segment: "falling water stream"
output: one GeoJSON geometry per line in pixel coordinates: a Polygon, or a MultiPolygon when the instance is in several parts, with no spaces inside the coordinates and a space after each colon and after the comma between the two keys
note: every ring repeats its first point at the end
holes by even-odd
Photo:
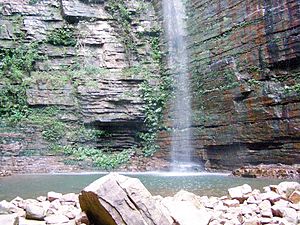
{"type": "Polygon", "coordinates": [[[193,150],[191,143],[191,139],[192,137],[190,128],[191,126],[191,114],[192,116],[191,102],[190,83],[188,69],[188,56],[186,38],[187,37],[185,20],[186,16],[184,0],[163,0],[163,13],[165,33],[165,37],[167,42],[168,52],[168,66],[170,73],[173,77],[174,83],[173,87],[174,91],[174,97],[171,103],[172,136],[171,146],[173,170],[177,170],[180,169],[185,170],[190,167],[193,150]]]}

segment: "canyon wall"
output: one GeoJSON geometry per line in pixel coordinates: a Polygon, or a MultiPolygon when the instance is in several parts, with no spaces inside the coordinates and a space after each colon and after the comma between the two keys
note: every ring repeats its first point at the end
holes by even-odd
{"type": "Polygon", "coordinates": [[[0,0],[0,55],[1,59],[0,94],[1,105],[0,138],[0,150],[3,164],[6,158],[13,157],[39,155],[56,155],[62,146],[72,146],[76,145],[93,147],[110,151],[119,151],[139,145],[138,132],[144,129],[144,123],[143,101],[140,90],[140,84],[146,79],[141,74],[140,64],[152,64],[152,71],[156,71],[157,67],[153,61],[148,39],[153,36],[154,27],[159,27],[152,3],[141,1],[94,1],[72,0],[0,0]]]}
{"type": "Polygon", "coordinates": [[[188,7],[189,16],[188,21],[191,74],[193,84],[194,136],[194,144],[198,154],[204,158],[207,167],[215,169],[230,169],[249,164],[269,163],[280,163],[289,164],[300,163],[300,13],[300,2],[296,0],[288,0],[284,1],[272,0],[263,1],[259,0],[250,1],[242,0],[237,1],[217,0],[188,0],[188,7]]]}
{"type": "MultiPolygon", "coordinates": [[[[148,40],[159,33],[161,19],[158,15],[161,8],[160,1],[66,0],[0,0],[0,98],[1,102],[0,141],[1,163],[5,164],[10,157],[41,155],[55,155],[61,151],[60,146],[87,146],[110,151],[118,151],[141,145],[138,133],[150,127],[145,126],[145,108],[154,111],[161,112],[161,108],[155,104],[166,101],[159,96],[148,96],[149,107],[145,107],[145,102],[140,88],[142,83],[149,78],[142,75],[144,71],[140,65],[144,64],[151,68],[151,74],[158,75],[160,66],[157,59],[161,57],[156,39],[148,40]],[[126,4],[125,8],[119,7],[121,2],[126,4]]],[[[196,0],[187,0],[187,23],[190,60],[190,75],[192,80],[193,116],[193,145],[196,149],[194,158],[198,162],[203,160],[207,168],[216,169],[232,169],[246,164],[273,163],[295,164],[300,162],[300,80],[299,59],[300,3],[296,0],[279,1],[275,0],[258,1],[196,0]]],[[[162,150],[156,154],[160,157],[169,158],[170,141],[168,128],[160,133],[159,143],[162,150]]],[[[165,113],[166,124],[152,129],[165,128],[170,124],[167,109],[165,113]]],[[[159,115],[148,114],[150,122],[157,123],[159,115]]],[[[147,90],[155,89],[158,85],[154,78],[147,90]]]]}

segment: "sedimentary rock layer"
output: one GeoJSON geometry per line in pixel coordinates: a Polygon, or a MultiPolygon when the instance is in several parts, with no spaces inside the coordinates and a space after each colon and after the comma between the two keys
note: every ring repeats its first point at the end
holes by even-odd
{"type": "MultiPolygon", "coordinates": [[[[22,80],[26,86],[27,104],[35,112],[40,109],[45,111],[36,117],[40,122],[30,118],[25,123],[21,122],[17,126],[0,121],[0,156],[12,156],[29,155],[33,152],[44,155],[56,144],[63,146],[68,145],[80,145],[101,148],[111,147],[111,150],[122,150],[137,145],[137,133],[142,129],[144,116],[143,112],[143,103],[139,86],[145,80],[138,72],[123,72],[140,61],[146,62],[151,59],[148,45],[142,41],[156,24],[157,20],[151,3],[140,1],[134,3],[127,1],[117,4],[125,4],[132,20],[126,29],[130,30],[132,37],[140,36],[135,41],[137,42],[135,58],[130,58],[128,49],[121,34],[124,24],[120,24],[107,8],[107,1],[53,0],[37,1],[21,0],[10,1],[0,0],[0,52],[2,58],[2,53],[23,47],[24,48],[30,43],[35,43],[34,48],[37,52],[39,57],[34,63],[33,70],[22,80]],[[74,138],[73,132],[84,134],[87,127],[106,134],[91,141],[83,140],[87,138],[74,138]],[[57,131],[62,130],[64,134],[55,140],[50,141],[45,138],[45,134],[53,131],[53,125],[64,123],[64,128],[59,126],[57,131]],[[43,120],[38,119],[53,109],[57,110],[43,120]]],[[[0,77],[0,89],[7,85],[5,78],[0,77]]]]}
{"type": "MultiPolygon", "coordinates": [[[[189,18],[188,19],[190,64],[193,87],[193,103],[194,121],[192,129],[194,134],[193,142],[197,151],[196,155],[204,158],[207,167],[219,169],[232,169],[246,164],[273,163],[281,163],[292,164],[300,162],[300,131],[299,56],[300,52],[299,37],[300,30],[299,1],[294,0],[288,1],[261,1],[189,0],[188,5],[189,18]]],[[[163,146],[168,144],[168,134],[162,134],[163,146]]]]}

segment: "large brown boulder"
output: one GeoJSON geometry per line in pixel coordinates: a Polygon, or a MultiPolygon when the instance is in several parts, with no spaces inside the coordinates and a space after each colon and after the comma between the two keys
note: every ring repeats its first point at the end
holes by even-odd
{"type": "Polygon", "coordinates": [[[126,177],[115,173],[112,173],[97,180],[85,188],[81,193],[79,197],[80,205],[83,211],[85,211],[90,221],[96,225],[171,225],[172,223],[162,211],[159,206],[150,193],[138,179],[126,177]]]}

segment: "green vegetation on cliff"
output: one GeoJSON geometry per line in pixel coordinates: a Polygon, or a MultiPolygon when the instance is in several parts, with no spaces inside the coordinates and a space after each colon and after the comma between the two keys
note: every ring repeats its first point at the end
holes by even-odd
{"type": "Polygon", "coordinates": [[[150,48],[151,65],[156,65],[156,70],[151,70],[149,65],[146,63],[139,67],[133,67],[133,72],[137,72],[143,75],[144,82],[140,85],[140,89],[144,103],[144,115],[145,117],[144,122],[146,126],[146,130],[140,133],[139,137],[141,141],[143,155],[147,157],[151,156],[160,149],[157,143],[159,132],[166,128],[163,123],[164,118],[163,117],[166,105],[170,97],[171,87],[172,80],[165,70],[165,65],[163,61],[163,53],[160,46],[161,42],[162,34],[161,29],[158,25],[158,27],[153,27],[149,33],[144,34],[140,34],[140,38],[144,39],[144,42],[148,44],[150,48]]]}
{"type": "Polygon", "coordinates": [[[122,151],[123,152],[114,153],[109,151],[105,151],[93,148],[83,147],[77,147],[65,146],[61,149],[65,155],[69,156],[69,159],[65,160],[66,165],[67,164],[76,163],[83,161],[89,161],[93,164],[92,165],[100,169],[110,170],[118,167],[123,164],[127,163],[130,159],[131,155],[135,152],[134,151],[130,149],[122,151]]]}
{"type": "MultiPolygon", "coordinates": [[[[43,16],[34,18],[46,25],[39,30],[27,21],[31,19],[24,16],[6,15],[4,20],[13,21],[13,33],[15,40],[8,40],[15,44],[0,51],[0,101],[1,131],[22,134],[17,141],[23,144],[21,150],[13,154],[26,156],[39,155],[66,155],[69,159],[68,163],[84,160],[93,160],[92,165],[105,169],[114,168],[123,163],[127,162],[133,153],[139,156],[150,156],[159,149],[157,142],[158,134],[164,127],[162,121],[170,89],[170,81],[164,68],[160,43],[161,39],[161,30],[158,22],[148,21],[146,17],[150,14],[146,8],[153,3],[145,1],[139,1],[135,4],[126,0],[108,0],[102,4],[112,17],[99,21],[96,16],[89,19],[81,18],[79,24],[71,24],[64,17],[61,2],[51,9],[51,19],[62,19],[53,26],[52,21],[45,21],[43,16]],[[92,112],[92,107],[85,109],[94,103],[94,97],[98,105],[102,96],[109,98],[106,102],[110,107],[114,105],[126,108],[124,115],[130,117],[129,123],[137,121],[138,130],[129,130],[129,137],[112,129],[108,125],[111,119],[109,114],[107,121],[102,122],[102,114],[106,109],[100,109],[99,118],[94,115],[99,112],[92,112]],[[90,35],[85,37],[79,35],[79,27],[90,35]],[[135,104],[133,110],[138,115],[130,115],[130,104],[135,104]],[[124,152],[120,148],[123,136],[125,140],[124,152]],[[102,41],[97,34],[105,34],[102,41]],[[145,104],[142,112],[141,105],[142,99],[145,104]],[[88,33],[95,28],[95,34],[88,33]],[[129,87],[135,87],[134,94],[129,87]],[[40,41],[30,43],[31,39],[40,41]],[[126,89],[124,93],[122,88],[123,84],[126,89]],[[101,85],[105,86],[102,93],[101,85]],[[118,88],[112,87],[115,83],[118,88]],[[144,121],[141,120],[144,112],[144,121]]],[[[29,4],[39,8],[47,8],[43,1],[29,1],[29,4]]],[[[14,136],[9,134],[4,141],[0,140],[1,144],[16,143],[14,136]]],[[[88,4],[93,1],[84,1],[88,4]]]]}
{"type": "Polygon", "coordinates": [[[132,24],[131,24],[133,21],[133,17],[132,13],[127,6],[125,0],[110,0],[107,2],[107,6],[106,8],[107,10],[112,16],[116,21],[119,27],[120,34],[122,43],[123,43],[126,53],[129,64],[131,64],[131,62],[134,56],[136,56],[137,52],[137,45],[136,40],[133,34],[132,24]]]}
{"type": "Polygon", "coordinates": [[[26,77],[28,77],[33,68],[35,61],[40,58],[37,51],[37,44],[35,43],[27,44],[29,45],[15,43],[17,48],[11,49],[5,49],[0,52],[0,87],[1,85],[0,94],[0,115],[2,119],[6,119],[10,122],[17,122],[28,115],[28,107],[26,97],[26,84],[24,81],[26,77]]]}
{"type": "Polygon", "coordinates": [[[137,46],[139,42],[149,46],[150,50],[149,54],[152,62],[141,61],[138,66],[132,66],[131,68],[124,70],[124,73],[130,76],[137,74],[141,74],[145,81],[140,85],[140,89],[144,103],[144,111],[145,117],[144,121],[146,130],[142,132],[139,135],[142,147],[142,152],[144,156],[152,156],[159,148],[157,143],[158,133],[164,128],[163,121],[163,114],[169,97],[171,80],[167,75],[164,68],[163,59],[162,61],[163,56],[160,45],[161,41],[161,30],[160,26],[154,27],[148,32],[141,32],[135,35],[132,26],[135,18],[146,8],[141,1],[139,10],[134,12],[129,9],[126,0],[108,1],[107,9],[119,25],[121,31],[123,43],[127,54],[132,59],[133,56],[137,54],[137,46]],[[152,65],[156,65],[157,70],[150,69],[152,65]]]}
{"type": "Polygon", "coordinates": [[[74,47],[77,43],[75,32],[75,30],[73,27],[69,26],[65,26],[63,27],[54,29],[49,33],[47,38],[47,42],[56,46],[72,46],[74,47]]]}

